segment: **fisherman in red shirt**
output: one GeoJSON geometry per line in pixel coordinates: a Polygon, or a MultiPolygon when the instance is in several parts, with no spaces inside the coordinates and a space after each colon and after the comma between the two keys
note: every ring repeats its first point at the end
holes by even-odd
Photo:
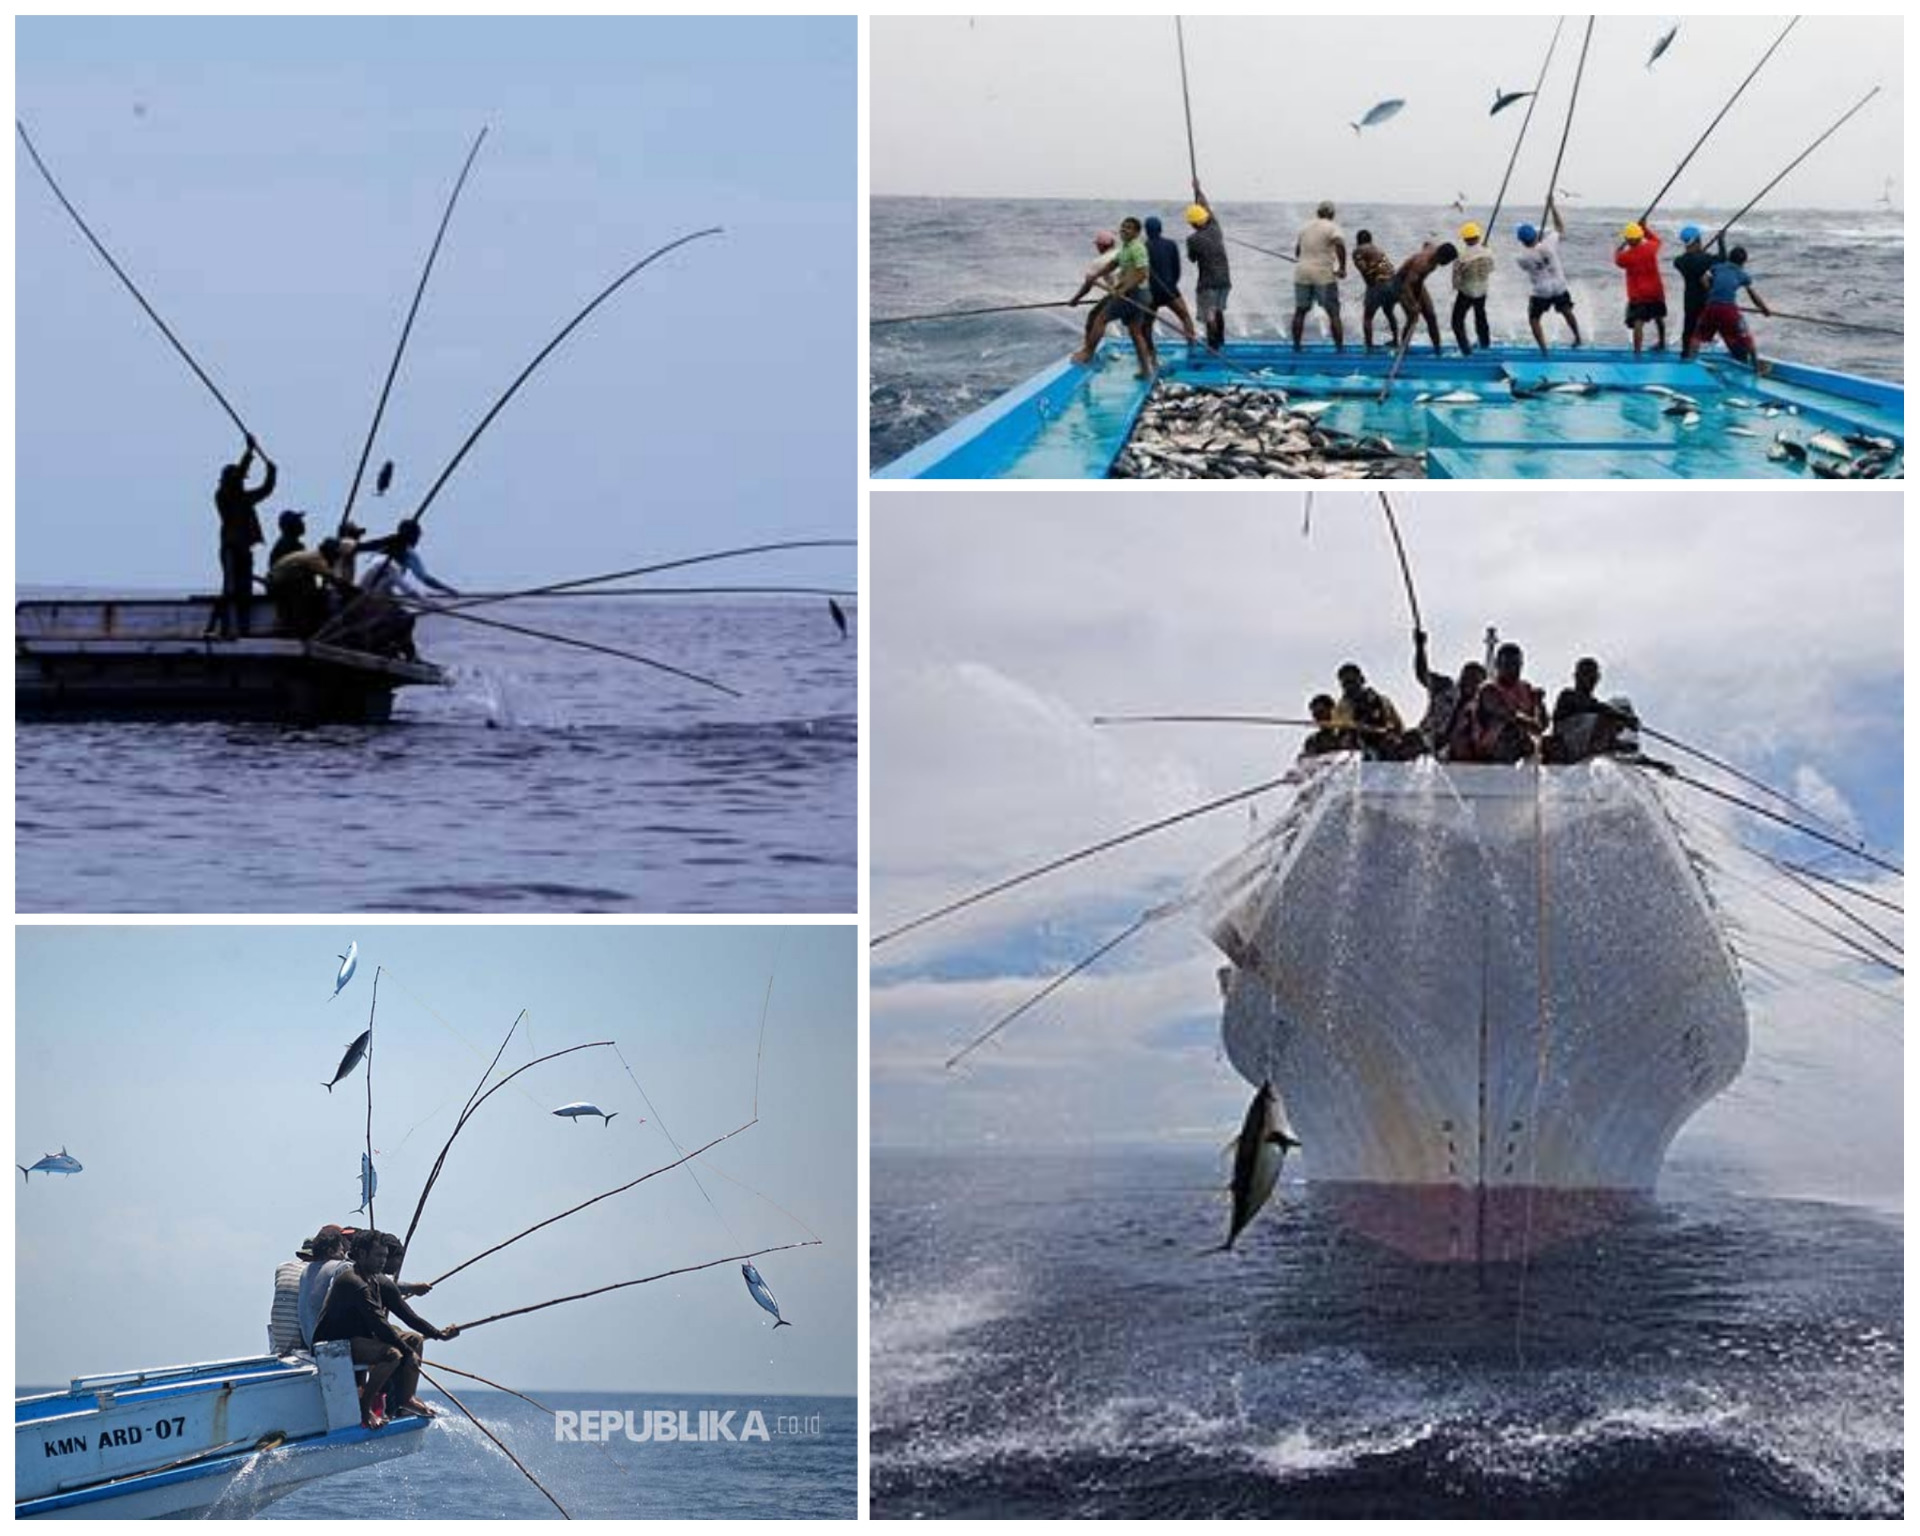
{"type": "Polygon", "coordinates": [[[1652,320],[1657,326],[1656,351],[1665,351],[1667,346],[1666,325],[1667,306],[1659,261],[1660,239],[1651,227],[1632,221],[1626,225],[1613,260],[1626,274],[1626,323],[1632,331],[1635,356],[1642,353],[1644,323],[1652,320]]]}
{"type": "Polygon", "coordinates": [[[1474,695],[1472,710],[1471,748],[1473,761],[1510,764],[1538,759],[1540,739],[1547,724],[1543,691],[1523,679],[1524,656],[1520,646],[1507,641],[1497,649],[1492,677],[1483,682],[1474,695]]]}

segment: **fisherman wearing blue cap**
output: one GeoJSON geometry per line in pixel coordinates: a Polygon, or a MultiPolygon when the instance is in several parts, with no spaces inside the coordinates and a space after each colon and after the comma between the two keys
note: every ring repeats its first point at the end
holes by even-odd
{"type": "Polygon", "coordinates": [[[1515,260],[1530,283],[1529,323],[1535,341],[1544,356],[1549,351],[1541,323],[1542,317],[1550,310],[1560,312],[1571,331],[1574,348],[1583,344],[1572,297],[1560,262],[1559,243],[1565,232],[1564,221],[1555,203],[1549,202],[1548,209],[1554,228],[1544,234],[1529,222],[1520,225],[1516,233],[1523,248],[1515,260]]]}
{"type": "Polygon", "coordinates": [[[1684,250],[1672,261],[1683,283],[1682,358],[1691,359],[1697,352],[1695,336],[1699,320],[1707,302],[1710,272],[1717,261],[1724,260],[1726,255],[1724,232],[1716,237],[1716,250],[1710,251],[1705,247],[1699,227],[1690,223],[1680,230],[1684,250]]]}

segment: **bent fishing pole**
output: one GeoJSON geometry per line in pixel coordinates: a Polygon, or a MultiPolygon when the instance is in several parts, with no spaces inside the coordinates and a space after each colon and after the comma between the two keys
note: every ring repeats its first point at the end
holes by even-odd
{"type": "Polygon", "coordinates": [[[868,322],[870,327],[881,327],[931,321],[948,320],[1073,306],[1071,300],[1053,300],[1015,303],[964,309],[920,313],[872,319],[868,322]]]}
{"type": "Polygon", "coordinates": [[[350,517],[413,326],[454,210],[475,160],[489,131],[483,125],[469,151],[446,204],[403,324],[346,497],[336,536],[344,539],[350,517]]]}
{"type": "Polygon", "coordinates": [[[488,594],[463,598],[447,606],[462,609],[504,600],[532,598],[565,593],[614,581],[632,579],[705,564],[769,553],[821,548],[857,547],[859,540],[852,538],[821,538],[770,542],[737,547],[584,577],[567,579],[500,594],[488,594]]]}
{"type": "Polygon", "coordinates": [[[94,249],[217,402],[243,436],[257,444],[255,435],[206,371],[169,326],[98,237],[66,195],[42,158],[22,122],[16,118],[17,133],[29,156],[56,198],[94,249]]]}
{"type": "Polygon", "coordinates": [[[457,1397],[439,1381],[427,1372],[423,1365],[419,1374],[425,1379],[485,1435],[548,1500],[566,1519],[571,1520],[572,1516],[558,1500],[500,1439],[457,1397]]]}
{"type": "Polygon", "coordinates": [[[1644,226],[1683,172],[1741,96],[1792,31],[1801,18],[1795,15],[1788,22],[1730,98],[1710,122],[1705,130],[1668,179],[1650,201],[1638,222],[1644,226]]]}
{"type": "Polygon", "coordinates": [[[1548,221],[1554,205],[1560,175],[1582,84],[1584,71],[1596,18],[1589,15],[1583,39],[1581,51],[1575,74],[1562,136],[1548,183],[1547,195],[1540,222],[1544,226],[1548,221]]]}
{"type": "Polygon", "coordinates": [[[1378,493],[1398,561],[1415,630],[1424,634],[1424,627],[1408,559],[1395,513],[1387,493],[1382,488],[1378,493]]]}
{"type": "Polygon", "coordinates": [[[1784,179],[1871,101],[1882,89],[1876,85],[1797,156],[1747,203],[1721,226],[1713,238],[1704,243],[1711,245],[1722,238],[1784,179]]]}
{"type": "Polygon", "coordinates": [[[1564,26],[1565,16],[1558,19],[1516,138],[1502,182],[1485,226],[1485,242],[1490,243],[1522,147],[1527,137],[1533,113],[1564,26]]]}
{"type": "Polygon", "coordinates": [[[1776,308],[1762,311],[1750,305],[1741,305],[1742,313],[1761,315],[1771,319],[1805,323],[1832,329],[1904,339],[1904,330],[1900,328],[1783,311],[1776,308]]]}

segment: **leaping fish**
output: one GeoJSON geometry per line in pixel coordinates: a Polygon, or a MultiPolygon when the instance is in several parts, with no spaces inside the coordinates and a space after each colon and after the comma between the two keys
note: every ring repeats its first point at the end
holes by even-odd
{"type": "Polygon", "coordinates": [[[1406,104],[1404,100],[1396,98],[1381,101],[1369,109],[1358,122],[1349,124],[1357,135],[1365,128],[1383,123],[1398,114],[1406,104]]]}
{"type": "Polygon", "coordinates": [[[1679,29],[1677,24],[1657,40],[1647,61],[1646,68],[1650,70],[1655,62],[1666,52],[1673,42],[1679,29]]]}
{"type": "Polygon", "coordinates": [[[743,1276],[750,1294],[760,1306],[775,1317],[774,1329],[784,1326],[794,1326],[781,1317],[777,1301],[753,1265],[749,1262],[741,1265],[743,1276]]]}
{"type": "Polygon", "coordinates": [[[341,963],[336,980],[336,988],[329,1000],[338,996],[340,992],[351,979],[357,966],[357,941],[351,941],[347,952],[338,957],[341,963]]]}
{"type": "Polygon", "coordinates": [[[371,1160],[367,1153],[362,1152],[360,1180],[361,1188],[361,1204],[355,1208],[356,1213],[367,1213],[377,1190],[377,1173],[371,1160]]]}
{"type": "Polygon", "coordinates": [[[1505,93],[1496,87],[1495,99],[1489,115],[1497,115],[1506,108],[1519,101],[1535,95],[1533,91],[1524,91],[1505,93]]]}
{"type": "Polygon", "coordinates": [[[83,1165],[68,1153],[64,1147],[58,1154],[47,1153],[31,1167],[16,1165],[23,1174],[23,1182],[30,1182],[30,1172],[37,1171],[50,1175],[54,1173],[71,1174],[83,1171],[83,1165]]]}
{"type": "Polygon", "coordinates": [[[827,601],[831,618],[843,639],[847,637],[848,631],[848,623],[845,613],[835,599],[830,596],[827,601]]]}
{"type": "Polygon", "coordinates": [[[1235,1149],[1232,1189],[1232,1213],[1229,1235],[1218,1251],[1230,1251],[1237,1237],[1264,1205],[1274,1190],[1287,1149],[1302,1145],[1292,1132],[1278,1094],[1270,1082],[1262,1082],[1249,1107],[1235,1149]]]}
{"type": "Polygon", "coordinates": [[[384,496],[391,486],[394,473],[394,461],[390,460],[384,462],[377,476],[375,491],[376,496],[384,496]]]}
{"type": "Polygon", "coordinates": [[[349,1075],[362,1058],[370,1039],[371,1029],[361,1034],[347,1049],[338,1067],[335,1078],[330,1082],[323,1084],[330,1093],[332,1087],[349,1075]]]}
{"type": "Polygon", "coordinates": [[[617,1112],[603,1112],[596,1105],[583,1101],[577,1101],[560,1107],[551,1112],[554,1116],[569,1118],[577,1124],[579,1118],[584,1115],[594,1115],[603,1117],[603,1125],[608,1125],[617,1112]]]}

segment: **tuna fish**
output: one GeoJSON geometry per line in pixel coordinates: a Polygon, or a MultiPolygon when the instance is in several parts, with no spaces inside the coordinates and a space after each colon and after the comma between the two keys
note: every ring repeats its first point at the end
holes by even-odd
{"type": "Polygon", "coordinates": [[[1656,40],[1645,67],[1650,70],[1657,61],[1670,47],[1675,39],[1679,28],[1677,24],[1656,40]]]}
{"type": "Polygon", "coordinates": [[[37,1171],[50,1175],[55,1173],[72,1174],[83,1171],[83,1165],[63,1148],[58,1154],[46,1154],[31,1167],[16,1165],[23,1174],[23,1182],[30,1182],[30,1172],[37,1171]]]}
{"type": "Polygon", "coordinates": [[[1277,1183],[1286,1150],[1301,1145],[1288,1124],[1283,1105],[1271,1082],[1262,1082],[1249,1107],[1236,1142],[1232,1183],[1232,1211],[1229,1235],[1218,1251],[1230,1251],[1239,1235],[1269,1199],[1277,1183]]]}
{"type": "Polygon", "coordinates": [[[322,1084],[330,1093],[332,1087],[349,1075],[362,1059],[370,1039],[371,1029],[361,1034],[347,1049],[338,1067],[335,1078],[330,1082],[322,1084]]]}
{"type": "Polygon", "coordinates": [[[346,953],[338,957],[341,963],[337,976],[335,992],[330,996],[337,996],[353,976],[357,965],[357,941],[352,941],[346,953]]]}
{"type": "Polygon", "coordinates": [[[595,1115],[603,1118],[603,1125],[610,1125],[610,1121],[618,1112],[602,1112],[596,1105],[582,1101],[566,1104],[552,1112],[553,1115],[568,1118],[577,1124],[580,1117],[586,1115],[595,1115]]]}
{"type": "Polygon", "coordinates": [[[1357,135],[1365,128],[1375,126],[1385,122],[1398,114],[1406,104],[1404,99],[1385,99],[1371,107],[1358,122],[1349,124],[1357,135]]]}
{"type": "Polygon", "coordinates": [[[1506,108],[1521,100],[1529,98],[1536,93],[1529,91],[1505,93],[1497,87],[1494,102],[1489,115],[1497,115],[1506,108]]]}
{"type": "Polygon", "coordinates": [[[361,1204],[355,1208],[356,1213],[367,1213],[377,1192],[377,1173],[370,1157],[363,1151],[361,1162],[360,1184],[361,1188],[361,1204]]]}
{"type": "Polygon", "coordinates": [[[775,1317],[774,1330],[782,1326],[794,1326],[781,1317],[777,1301],[753,1265],[749,1262],[742,1264],[741,1268],[749,1293],[760,1306],[775,1317]]]}

